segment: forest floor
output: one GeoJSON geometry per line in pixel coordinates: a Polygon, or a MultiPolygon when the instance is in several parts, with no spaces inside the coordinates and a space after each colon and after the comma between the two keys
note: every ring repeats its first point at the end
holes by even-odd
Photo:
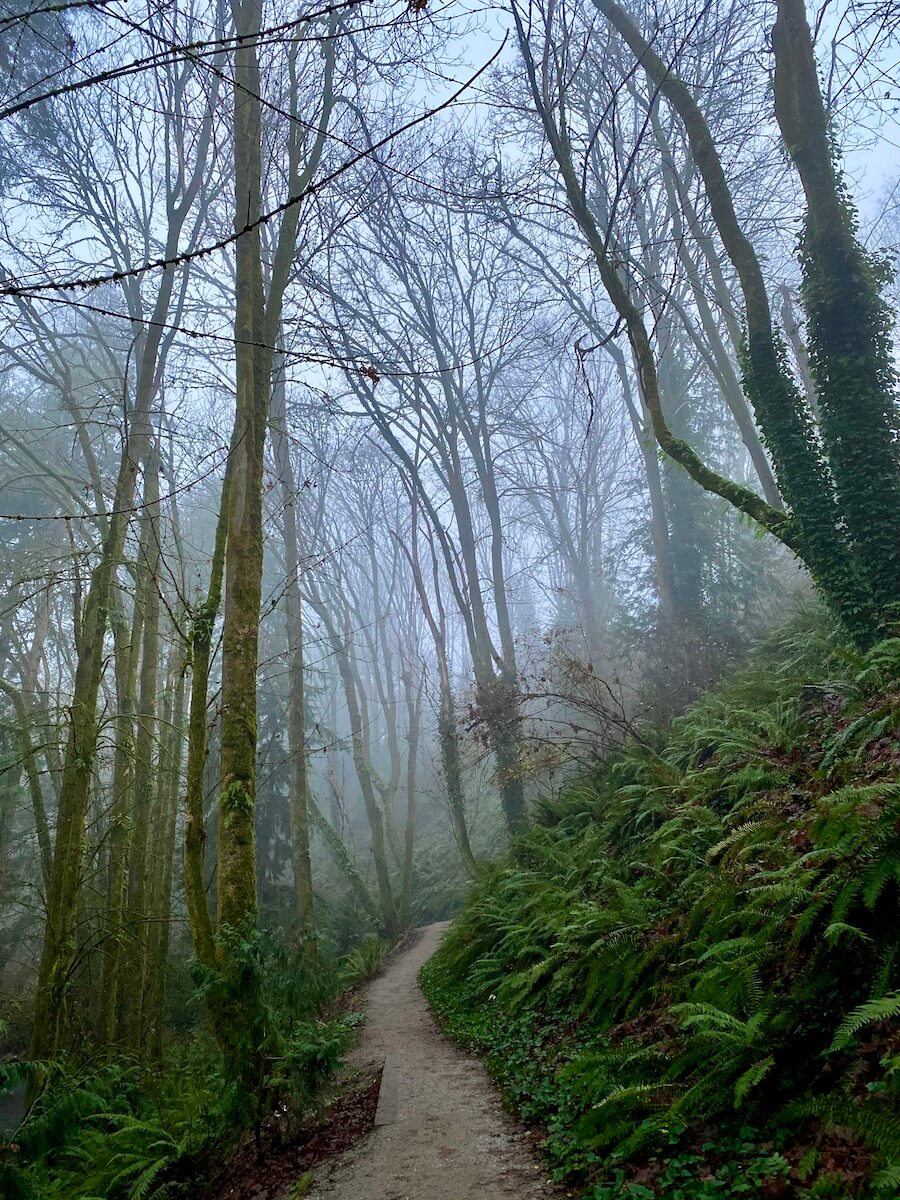
{"type": "Polygon", "coordinates": [[[389,959],[385,971],[369,988],[364,1031],[351,1065],[364,1073],[384,1067],[374,1130],[346,1152],[317,1168],[305,1197],[338,1200],[497,1200],[514,1195],[521,1200],[563,1196],[548,1179],[531,1137],[503,1110],[498,1093],[480,1063],[443,1039],[418,984],[418,971],[436,950],[446,925],[438,924],[424,928],[411,944],[389,959]]]}

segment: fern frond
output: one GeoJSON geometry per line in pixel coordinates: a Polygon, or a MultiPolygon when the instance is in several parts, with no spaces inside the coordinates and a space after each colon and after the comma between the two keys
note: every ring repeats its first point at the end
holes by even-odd
{"type": "Polygon", "coordinates": [[[770,1055],[754,1064],[743,1073],[736,1081],[734,1087],[734,1107],[738,1109],[742,1106],[749,1092],[761,1082],[769,1072],[774,1064],[774,1056],[770,1055]]]}
{"type": "Polygon", "coordinates": [[[838,1028],[829,1051],[841,1050],[846,1047],[861,1028],[876,1021],[900,1018],[900,989],[877,999],[871,1000],[860,1006],[848,1015],[838,1028]]]}

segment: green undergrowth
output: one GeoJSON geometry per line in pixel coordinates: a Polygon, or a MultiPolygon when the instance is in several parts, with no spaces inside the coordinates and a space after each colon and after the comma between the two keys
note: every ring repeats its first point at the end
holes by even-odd
{"type": "MultiPolygon", "coordinates": [[[[244,1079],[229,1078],[213,1039],[201,1029],[165,1043],[160,1056],[105,1061],[72,1058],[45,1063],[0,1062],[0,1095],[28,1088],[36,1097],[26,1119],[14,1130],[0,1131],[0,1197],[4,1200],[173,1200],[202,1195],[202,1183],[243,1136],[253,1131],[260,1142],[289,1136],[317,1102],[323,1084],[333,1075],[345,1051],[353,1044],[361,1014],[343,1011],[340,994],[374,975],[390,946],[372,937],[338,962],[311,958],[308,950],[265,932],[245,938],[232,935],[231,954],[238,966],[236,986],[255,998],[256,1021],[246,1031],[247,1040],[266,1045],[265,1071],[251,1088],[244,1079]]],[[[220,983],[197,968],[195,1006],[220,983]]]]}
{"type": "Polygon", "coordinates": [[[844,648],[821,616],[809,613],[763,645],[726,685],[704,697],[666,730],[646,729],[596,775],[569,784],[502,861],[485,871],[422,979],[428,998],[451,1036],[481,1054],[514,1108],[543,1133],[543,1147],[557,1175],[589,1200],[697,1200],[708,1197],[895,1197],[900,1195],[900,739],[900,641],[884,642],[863,658],[844,648]]]}

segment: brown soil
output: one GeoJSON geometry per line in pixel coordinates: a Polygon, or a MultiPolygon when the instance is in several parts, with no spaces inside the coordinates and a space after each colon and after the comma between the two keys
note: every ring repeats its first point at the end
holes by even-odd
{"type": "Polygon", "coordinates": [[[229,1157],[227,1164],[213,1179],[203,1196],[203,1200],[277,1200],[290,1194],[292,1187],[312,1168],[327,1159],[343,1153],[372,1129],[380,1090],[381,1072],[375,1069],[360,1075],[328,1108],[321,1118],[308,1124],[285,1144],[277,1145],[272,1134],[268,1134],[260,1154],[250,1137],[229,1157]]]}
{"type": "Polygon", "coordinates": [[[499,1097],[480,1063],[451,1045],[441,1036],[418,985],[418,972],[437,947],[444,925],[433,925],[421,931],[421,936],[391,959],[384,974],[369,987],[367,1021],[355,1061],[361,1071],[385,1068],[374,1130],[345,1153],[315,1169],[313,1187],[305,1194],[314,1200],[492,1200],[515,1196],[519,1200],[562,1196],[548,1180],[529,1136],[502,1108],[499,1097]]]}

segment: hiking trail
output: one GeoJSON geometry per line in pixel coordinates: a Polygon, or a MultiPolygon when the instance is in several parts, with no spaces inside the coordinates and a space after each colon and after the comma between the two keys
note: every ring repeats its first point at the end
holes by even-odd
{"type": "Polygon", "coordinates": [[[368,987],[365,1024],[360,1046],[350,1062],[361,1068],[385,1064],[375,1128],[349,1151],[317,1168],[308,1197],[344,1200],[499,1200],[513,1196],[523,1200],[563,1196],[550,1181],[530,1137],[503,1109],[498,1094],[480,1062],[447,1042],[440,1032],[418,984],[418,971],[436,950],[447,924],[436,924],[420,929],[418,938],[389,961],[383,974],[368,987]]]}

